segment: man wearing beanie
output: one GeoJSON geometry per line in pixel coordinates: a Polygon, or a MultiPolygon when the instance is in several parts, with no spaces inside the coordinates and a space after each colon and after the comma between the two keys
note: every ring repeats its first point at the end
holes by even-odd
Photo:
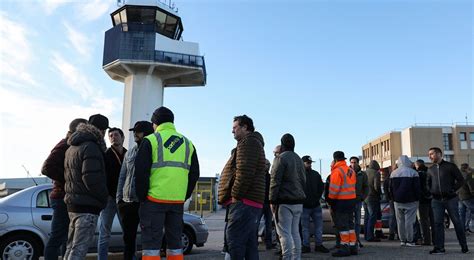
{"type": "Polygon", "coordinates": [[[68,232],[69,220],[68,214],[64,200],[64,185],[65,181],[64,176],[64,164],[65,154],[70,145],[67,144],[67,140],[76,130],[77,126],[81,123],[87,123],[87,120],[82,118],[77,118],[70,122],[68,131],[65,138],[61,140],[53,149],[43,165],[41,170],[42,174],[47,176],[53,180],[53,189],[50,195],[50,199],[53,210],[53,218],[51,224],[51,231],[49,239],[44,250],[44,256],[46,260],[52,259],[57,260],[60,253],[63,257],[65,252],[68,232]]]}
{"type": "Polygon", "coordinates": [[[279,156],[275,157],[271,173],[270,191],[269,195],[272,211],[275,216],[277,231],[279,236],[282,249],[282,259],[301,259],[301,239],[299,231],[300,218],[303,211],[303,204],[306,197],[305,193],[306,179],[305,167],[300,156],[294,152],[295,140],[291,134],[284,134],[281,139],[281,148],[279,156]]]}
{"type": "Polygon", "coordinates": [[[265,196],[265,177],[266,171],[265,154],[263,149],[264,143],[262,135],[256,131],[251,118],[245,115],[234,117],[232,132],[237,143],[236,147],[232,152],[231,157],[224,167],[219,185],[218,203],[227,207],[227,226],[225,235],[225,239],[227,243],[227,248],[232,260],[251,259],[258,259],[258,252],[257,229],[260,215],[263,207],[265,196]]]}
{"type": "Polygon", "coordinates": [[[106,182],[104,155],[106,148],[104,140],[105,131],[108,127],[108,119],[102,115],[98,114],[90,117],[88,124],[80,124],[77,128],[76,132],[72,134],[68,140],[70,146],[66,152],[64,165],[65,169],[65,190],[66,194],[64,200],[66,204],[70,221],[67,249],[65,254],[64,259],[85,259],[90,243],[93,239],[100,211],[106,207],[108,196],[108,192],[106,182]]]}
{"type": "Polygon", "coordinates": [[[337,151],[333,153],[333,161],[331,164],[331,174],[329,180],[328,200],[334,213],[334,219],[340,240],[340,247],[336,252],[332,253],[332,257],[342,257],[359,254],[356,245],[357,240],[354,228],[354,216],[353,214],[356,202],[356,172],[347,165],[345,156],[342,151],[337,151]]]}
{"type": "Polygon", "coordinates": [[[182,260],[183,256],[181,238],[183,227],[183,204],[191,195],[199,176],[199,165],[195,147],[189,139],[176,131],[174,124],[174,116],[171,110],[165,107],[160,107],[154,111],[151,119],[155,132],[145,137],[138,149],[135,161],[135,171],[136,195],[141,203],[139,213],[142,232],[142,260],[159,260],[164,228],[166,233],[167,245],[167,260],[182,260]]]}
{"type": "Polygon", "coordinates": [[[128,260],[138,259],[135,254],[136,250],[136,237],[138,225],[140,220],[139,215],[139,201],[135,189],[135,160],[138,149],[145,136],[147,136],[153,133],[153,124],[147,121],[139,121],[128,131],[133,131],[135,141],[136,145],[126,152],[118,181],[118,185],[116,197],[117,208],[121,221],[123,230],[124,250],[123,259],[128,260]]]}

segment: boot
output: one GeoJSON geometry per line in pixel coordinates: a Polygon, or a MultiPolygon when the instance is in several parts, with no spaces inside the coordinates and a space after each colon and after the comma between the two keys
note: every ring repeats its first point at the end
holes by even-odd
{"type": "Polygon", "coordinates": [[[339,249],[336,252],[332,253],[332,256],[335,257],[346,257],[351,255],[351,253],[350,249],[348,245],[341,245],[339,249]]]}
{"type": "Polygon", "coordinates": [[[382,230],[376,230],[375,233],[375,237],[381,239],[385,239],[388,237],[384,235],[382,230]]]}
{"type": "Polygon", "coordinates": [[[353,255],[358,255],[358,247],[356,246],[350,246],[350,254],[353,255]]]}

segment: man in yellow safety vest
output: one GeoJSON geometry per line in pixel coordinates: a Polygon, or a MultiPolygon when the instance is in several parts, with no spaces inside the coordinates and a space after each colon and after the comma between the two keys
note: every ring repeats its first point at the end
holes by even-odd
{"type": "Polygon", "coordinates": [[[176,131],[174,124],[174,116],[171,110],[162,106],[154,111],[151,119],[155,132],[145,137],[139,147],[135,161],[136,189],[137,197],[141,203],[139,212],[142,235],[142,260],[159,260],[164,228],[167,244],[167,260],[179,260],[183,259],[181,236],[183,228],[183,204],[191,195],[199,176],[199,164],[195,148],[190,140],[176,131]]]}

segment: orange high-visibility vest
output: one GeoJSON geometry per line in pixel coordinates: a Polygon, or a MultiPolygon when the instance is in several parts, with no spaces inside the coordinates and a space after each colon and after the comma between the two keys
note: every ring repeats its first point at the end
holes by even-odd
{"type": "Polygon", "coordinates": [[[349,200],[356,199],[356,174],[351,168],[347,166],[345,161],[340,161],[335,163],[332,169],[329,186],[329,193],[328,197],[331,199],[340,200],[349,200]]]}

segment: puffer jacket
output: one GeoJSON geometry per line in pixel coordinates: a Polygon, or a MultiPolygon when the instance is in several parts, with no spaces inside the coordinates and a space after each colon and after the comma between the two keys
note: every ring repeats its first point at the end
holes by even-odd
{"type": "Polygon", "coordinates": [[[121,168],[119,177],[116,198],[117,203],[121,200],[125,202],[139,202],[136,192],[135,164],[135,160],[138,149],[138,145],[136,145],[126,152],[123,163],[121,168]]]}
{"type": "Polygon", "coordinates": [[[80,124],[68,140],[70,146],[66,152],[65,159],[65,190],[66,194],[64,200],[67,206],[69,212],[82,213],[89,213],[99,215],[100,211],[106,206],[108,197],[106,182],[105,165],[104,161],[105,143],[99,131],[95,126],[88,124],[80,124]]]}
{"type": "Polygon", "coordinates": [[[464,185],[464,179],[460,171],[456,165],[452,163],[443,160],[438,164],[434,164],[428,168],[427,183],[429,189],[434,199],[439,200],[451,199],[457,196],[456,191],[464,185]]]}
{"type": "Polygon", "coordinates": [[[382,192],[381,191],[381,178],[379,170],[380,170],[380,166],[377,161],[373,160],[369,163],[369,166],[366,172],[368,180],[369,192],[365,201],[380,201],[382,192]]]}
{"type": "Polygon", "coordinates": [[[274,159],[271,176],[270,189],[270,204],[303,204],[306,197],[304,190],[306,185],[306,177],[304,165],[299,155],[292,151],[285,151],[274,159]]]}
{"type": "Polygon", "coordinates": [[[265,191],[265,186],[266,162],[264,150],[263,151],[264,141],[262,135],[257,132],[251,132],[240,140],[238,141],[237,146],[233,151],[231,157],[226,164],[222,172],[219,185],[218,204],[223,204],[232,198],[239,200],[246,199],[262,204],[264,203],[265,191]]]}
{"type": "Polygon", "coordinates": [[[419,176],[417,172],[411,167],[412,163],[406,155],[401,155],[397,161],[398,168],[390,174],[390,187],[391,193],[393,197],[394,202],[401,203],[408,203],[412,202],[419,201],[420,197],[420,192],[421,188],[419,176]]]}

